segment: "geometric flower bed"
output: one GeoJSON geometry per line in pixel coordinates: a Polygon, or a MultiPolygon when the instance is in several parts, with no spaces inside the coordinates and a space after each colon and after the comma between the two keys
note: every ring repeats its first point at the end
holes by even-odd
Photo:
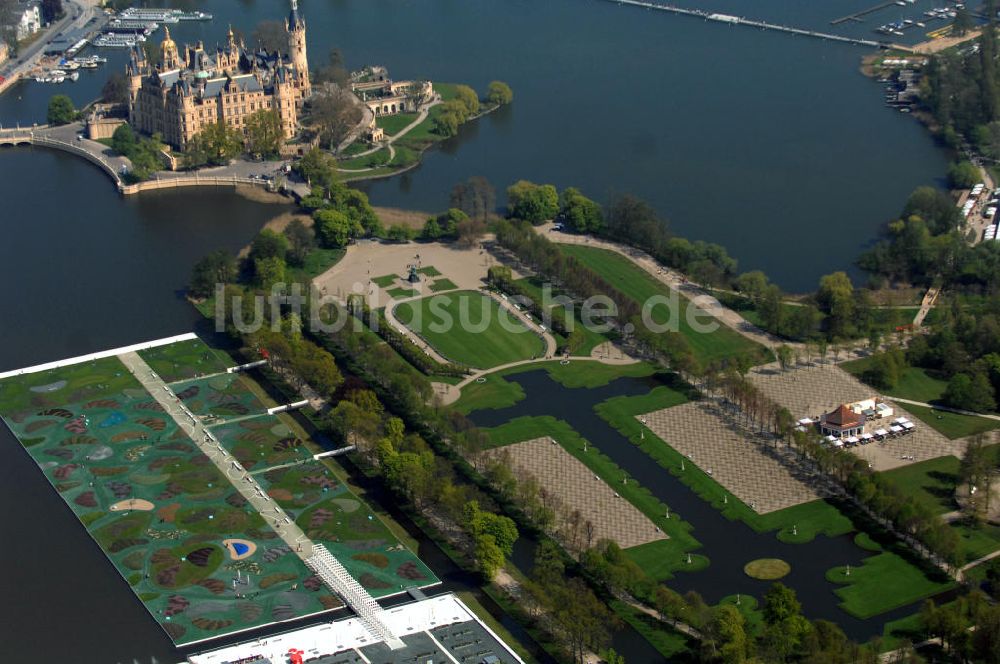
{"type": "Polygon", "coordinates": [[[289,514],[312,541],[323,544],[341,562],[351,575],[375,597],[397,594],[413,587],[424,587],[437,583],[436,577],[414,554],[403,546],[380,519],[321,463],[315,462],[271,470],[254,476],[271,497],[289,514]]]}
{"type": "MultiPolygon", "coordinates": [[[[168,415],[116,357],[112,357],[0,380],[0,416],[148,610],[177,645],[188,644],[279,621],[294,619],[339,607],[341,603],[302,562],[168,415]]],[[[437,582],[433,575],[376,520],[357,523],[339,518],[344,527],[321,524],[317,531],[334,554],[381,554],[389,562],[381,567],[382,558],[346,558],[342,562],[364,582],[366,573],[383,585],[401,575],[393,589],[437,582]]],[[[301,504],[294,518],[322,521],[326,510],[336,508],[328,499],[355,500],[357,514],[369,515],[369,509],[336,483],[325,479],[323,465],[312,463],[289,472],[273,471],[291,498],[301,504]]],[[[240,404],[253,407],[249,421],[271,422],[268,435],[284,441],[272,416],[252,417],[265,409],[240,381],[203,388],[198,380],[171,386],[176,394],[197,385],[199,393],[184,400],[193,410],[232,418],[218,404],[240,404]],[[211,411],[194,409],[199,398],[211,411]]],[[[215,355],[205,355],[206,346],[199,341],[201,350],[188,341],[183,352],[213,366],[193,373],[208,374],[217,370],[215,355]]],[[[178,353],[158,349],[161,363],[156,370],[163,377],[178,353]]],[[[183,369],[173,372],[177,378],[189,373],[183,369]]]]}

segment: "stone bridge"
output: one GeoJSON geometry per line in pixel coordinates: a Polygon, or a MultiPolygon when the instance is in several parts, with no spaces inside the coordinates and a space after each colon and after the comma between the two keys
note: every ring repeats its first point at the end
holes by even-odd
{"type": "MultiPolygon", "coordinates": [[[[270,183],[263,179],[262,174],[276,169],[275,163],[236,162],[231,166],[204,171],[182,172],[157,172],[153,179],[137,183],[125,183],[121,174],[132,167],[127,158],[116,154],[104,144],[81,137],[83,129],[82,123],[73,123],[62,126],[39,125],[27,128],[0,128],[0,149],[10,146],[39,146],[63,151],[84,158],[101,168],[111,179],[120,194],[127,196],[147,191],[193,186],[230,186],[248,185],[268,187],[270,183]]],[[[289,183],[285,187],[298,196],[308,195],[308,188],[305,184],[289,183]]]]}

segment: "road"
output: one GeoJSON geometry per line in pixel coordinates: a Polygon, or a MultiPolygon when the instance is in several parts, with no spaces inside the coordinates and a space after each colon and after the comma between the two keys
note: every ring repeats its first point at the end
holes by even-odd
{"type": "Polygon", "coordinates": [[[43,53],[44,49],[59,35],[69,29],[81,28],[100,11],[98,0],[67,0],[64,5],[65,11],[64,17],[44,30],[44,34],[21,52],[16,59],[11,59],[0,70],[0,75],[9,78],[18,74],[24,74],[34,66],[43,53]]]}
{"type": "Polygon", "coordinates": [[[1000,421],[1000,415],[986,414],[934,404],[906,399],[887,395],[886,398],[899,403],[920,406],[957,414],[971,416],[1000,421]]]}

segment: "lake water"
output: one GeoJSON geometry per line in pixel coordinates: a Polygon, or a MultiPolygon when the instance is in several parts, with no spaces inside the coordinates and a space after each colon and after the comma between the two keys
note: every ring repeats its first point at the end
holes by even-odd
{"type": "MultiPolygon", "coordinates": [[[[471,175],[484,175],[500,190],[519,178],[577,186],[601,201],[618,192],[631,192],[650,201],[678,234],[723,243],[745,269],[762,268],[789,291],[811,291],[820,275],[848,267],[917,185],[937,182],[945,171],[946,157],[916,120],[884,106],[881,86],[858,72],[863,48],[631,8],[599,0],[466,0],[331,0],[303,2],[312,64],[319,64],[336,44],[352,67],[383,62],[397,79],[416,77],[468,83],[482,91],[493,78],[509,81],[517,97],[513,106],[463,129],[459,136],[427,155],[424,165],[405,176],[364,186],[377,204],[437,211],[447,206],[450,187],[471,175]]],[[[829,20],[873,4],[871,0],[724,2],[687,4],[870,39],[877,24],[920,14],[933,0],[873,14],[865,23],[830,26],[829,20]]],[[[80,82],[58,86],[26,83],[0,98],[0,124],[42,122],[48,97],[57,91],[71,94],[80,104],[96,97],[108,68],[124,66],[125,52],[106,51],[112,61],[97,73],[83,72],[80,82]]],[[[179,43],[203,39],[208,47],[223,40],[227,22],[249,35],[259,20],[280,17],[286,4],[279,0],[168,3],[187,8],[202,7],[216,13],[214,22],[178,24],[173,31],[179,43]]],[[[104,207],[118,204],[107,190],[94,203],[104,207]]]]}
{"type": "MultiPolygon", "coordinates": [[[[681,235],[724,243],[745,269],[762,268],[789,290],[809,290],[821,274],[847,267],[916,186],[938,180],[947,160],[918,123],[883,106],[881,88],[857,72],[863,49],[622,7],[599,0],[303,0],[312,63],[318,64],[332,45],[340,46],[351,66],[385,63],[396,78],[421,77],[485,86],[494,78],[509,81],[517,96],[514,105],[464,128],[459,136],[429,153],[423,166],[401,178],[368,185],[374,203],[434,211],[446,207],[451,186],[472,175],[485,175],[500,189],[520,178],[579,186],[598,200],[626,190],[649,200],[681,235]]],[[[223,191],[189,189],[122,200],[102,173],[82,160],[40,149],[0,149],[0,231],[0,274],[7,285],[0,322],[0,370],[188,331],[197,318],[179,295],[195,260],[213,249],[237,249],[284,206],[255,203],[223,191]]],[[[174,661],[174,650],[6,431],[0,431],[0,498],[8,506],[0,558],[0,619],[4,625],[0,655],[30,655],[39,661],[174,661]]],[[[79,105],[97,97],[108,70],[124,65],[125,53],[109,51],[109,65],[61,87],[25,82],[0,97],[0,125],[43,123],[47,99],[56,92],[69,93],[79,105]]],[[[288,5],[279,0],[219,0],[165,3],[215,12],[215,22],[180,24],[173,31],[179,43],[203,38],[208,46],[223,39],[227,22],[248,34],[260,19],[282,17],[288,5]]],[[[872,4],[874,0],[723,2],[698,6],[827,30],[830,19],[872,4]]],[[[863,24],[836,28],[845,34],[868,35],[872,24],[899,19],[890,9],[863,24]]],[[[923,0],[910,13],[932,5],[923,0]]]]}

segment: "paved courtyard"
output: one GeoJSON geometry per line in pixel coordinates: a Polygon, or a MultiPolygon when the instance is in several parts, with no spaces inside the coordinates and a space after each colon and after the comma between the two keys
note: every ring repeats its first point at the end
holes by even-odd
{"type": "Polygon", "coordinates": [[[521,476],[530,473],[551,494],[571,510],[579,510],[585,521],[590,521],[594,527],[593,543],[603,538],[613,540],[623,549],[667,538],[645,515],[625,499],[620,497],[613,488],[598,478],[581,462],[576,459],[551,438],[543,437],[492,450],[493,455],[504,451],[509,453],[512,467],[516,475],[521,476]]]}
{"type": "MultiPolygon", "coordinates": [[[[775,364],[757,368],[750,371],[749,378],[765,395],[789,409],[795,419],[808,417],[814,418],[840,405],[874,397],[878,393],[833,363],[795,368],[782,373],[775,364]]],[[[902,437],[852,448],[851,451],[870,462],[875,470],[882,471],[916,462],[947,455],[961,456],[965,442],[950,440],[908,413],[896,403],[892,403],[896,417],[906,417],[915,423],[916,427],[912,432],[902,437]]]]}
{"type": "MultiPolygon", "coordinates": [[[[432,243],[387,245],[379,242],[359,242],[349,246],[345,255],[336,265],[314,279],[314,284],[325,294],[342,300],[354,293],[365,294],[371,307],[384,307],[391,300],[399,300],[418,295],[426,295],[446,290],[444,280],[450,281],[454,289],[475,290],[484,287],[488,268],[498,263],[491,254],[478,248],[462,249],[454,244],[432,243]],[[405,281],[409,265],[418,265],[424,268],[432,268],[441,274],[424,275],[419,283],[411,284],[405,281]],[[399,290],[415,291],[404,295],[399,290]],[[397,277],[390,281],[389,276],[397,277]]],[[[514,279],[522,276],[515,272],[514,279]]]]}
{"type": "Polygon", "coordinates": [[[772,456],[773,451],[747,439],[740,430],[730,424],[718,411],[718,407],[709,401],[698,401],[637,416],[655,435],[685,456],[743,502],[759,513],[766,513],[819,499],[815,491],[802,480],[795,476],[786,464],[772,456]]]}

